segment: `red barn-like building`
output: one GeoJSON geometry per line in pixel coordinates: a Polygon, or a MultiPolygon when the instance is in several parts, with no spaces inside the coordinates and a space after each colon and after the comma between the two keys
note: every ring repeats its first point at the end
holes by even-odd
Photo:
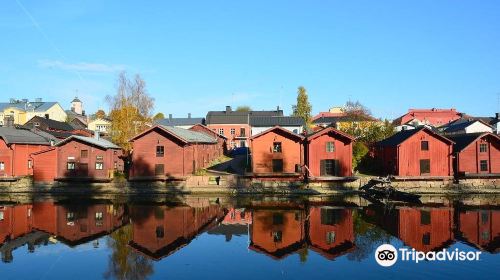
{"type": "Polygon", "coordinates": [[[434,132],[426,127],[423,127],[418,129],[401,131],[390,137],[375,144],[375,157],[381,162],[384,174],[388,174],[398,176],[430,176],[445,177],[452,176],[452,157],[453,141],[434,132]]]}
{"type": "Polygon", "coordinates": [[[216,158],[226,153],[227,149],[227,139],[228,138],[223,135],[219,134],[206,126],[202,124],[196,124],[189,128],[189,130],[200,132],[213,136],[216,140],[217,138],[217,146],[215,146],[213,150],[214,150],[213,158],[216,158]]]}
{"type": "Polygon", "coordinates": [[[174,177],[182,177],[193,173],[199,169],[206,167],[211,161],[218,157],[219,151],[217,139],[211,135],[201,132],[180,128],[157,125],[136,136],[130,140],[133,144],[132,161],[132,166],[130,174],[130,180],[163,180],[174,177]]]}
{"type": "Polygon", "coordinates": [[[300,169],[303,164],[303,143],[304,137],[277,126],[269,129],[251,137],[252,170],[255,175],[278,174],[293,174],[300,175],[300,169]]]}
{"type": "Polygon", "coordinates": [[[0,130],[0,177],[14,177],[32,175],[33,173],[33,163],[29,156],[32,153],[47,149],[51,144],[51,139],[42,135],[26,129],[19,129],[11,127],[2,127],[0,130]]]}
{"type": "Polygon", "coordinates": [[[352,176],[352,144],[355,138],[332,127],[328,127],[307,136],[305,143],[305,160],[311,177],[352,176]]]}
{"type": "Polygon", "coordinates": [[[73,135],[57,143],[51,148],[31,154],[31,158],[34,164],[34,182],[46,182],[72,180],[74,179],[92,181],[111,180],[113,176],[113,171],[123,171],[122,151],[121,148],[110,142],[97,136],[93,138],[81,136],[73,135]]]}
{"type": "Polygon", "coordinates": [[[459,232],[458,239],[465,242],[470,245],[481,250],[485,250],[492,253],[498,253],[500,250],[500,210],[481,210],[467,210],[459,212],[458,226],[459,232]]]}
{"type": "Polygon", "coordinates": [[[454,153],[455,157],[454,162],[454,170],[456,175],[461,176],[466,176],[472,174],[477,175],[496,174],[500,175],[500,136],[490,133],[479,133],[477,134],[467,134],[451,136],[449,138],[455,142],[454,149],[454,153]]]}

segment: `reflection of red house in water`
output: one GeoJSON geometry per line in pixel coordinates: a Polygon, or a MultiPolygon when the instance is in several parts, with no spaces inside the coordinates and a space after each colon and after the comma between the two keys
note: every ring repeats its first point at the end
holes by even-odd
{"type": "Polygon", "coordinates": [[[12,240],[28,233],[32,230],[32,205],[11,205],[9,206],[0,206],[0,244],[6,241],[12,240]]]}
{"type": "Polygon", "coordinates": [[[353,214],[351,209],[338,209],[323,207],[312,207],[309,212],[309,243],[313,249],[328,259],[333,259],[354,249],[354,239],[353,214]]]}
{"type": "Polygon", "coordinates": [[[250,248],[255,251],[264,253],[276,259],[281,259],[303,247],[306,238],[305,229],[306,216],[304,210],[254,210],[252,216],[253,219],[251,227],[251,241],[250,248]]]}
{"type": "Polygon", "coordinates": [[[244,209],[230,208],[227,213],[222,222],[222,224],[228,225],[231,224],[247,225],[252,223],[252,216],[251,212],[244,209]]]}
{"type": "Polygon", "coordinates": [[[458,224],[459,236],[457,238],[479,249],[494,253],[500,252],[500,210],[468,210],[459,213],[458,224]]]}
{"type": "Polygon", "coordinates": [[[452,244],[454,239],[453,232],[453,209],[447,208],[405,208],[399,209],[398,222],[397,237],[409,246],[417,250],[425,252],[432,251],[436,251],[447,247],[452,244]]]}
{"type": "Polygon", "coordinates": [[[151,258],[158,260],[171,254],[186,245],[202,231],[210,227],[214,222],[223,217],[224,213],[219,205],[212,205],[200,208],[192,208],[188,206],[184,206],[172,208],[165,206],[133,206],[130,210],[133,224],[133,237],[129,245],[133,248],[151,258]]]}

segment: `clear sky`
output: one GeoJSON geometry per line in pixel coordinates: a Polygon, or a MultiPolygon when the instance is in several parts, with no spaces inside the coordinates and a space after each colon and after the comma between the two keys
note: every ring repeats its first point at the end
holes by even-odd
{"type": "Polygon", "coordinates": [[[59,101],[65,108],[76,94],[84,101],[85,109],[90,113],[101,107],[107,109],[104,96],[115,92],[117,73],[125,69],[129,74],[140,73],[146,81],[149,92],[156,100],[155,111],[184,117],[189,111],[195,116],[204,116],[208,110],[223,110],[225,105],[249,105],[254,109],[272,109],[279,105],[289,114],[296,97],[296,89],[300,84],[307,88],[315,113],[343,103],[349,99],[362,101],[378,117],[394,118],[406,112],[408,108],[454,108],[473,115],[489,116],[499,111],[500,77],[500,1],[455,0],[373,1],[312,1],[268,1],[126,1],[88,0],[74,1],[2,0],[0,7],[0,99],[41,97],[48,101],[59,101]]]}

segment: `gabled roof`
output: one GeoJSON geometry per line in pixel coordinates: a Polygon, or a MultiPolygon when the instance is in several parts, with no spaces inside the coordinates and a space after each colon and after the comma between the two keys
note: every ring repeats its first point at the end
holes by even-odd
{"type": "Polygon", "coordinates": [[[216,139],[204,133],[194,131],[186,129],[176,127],[168,126],[157,125],[133,137],[130,141],[134,141],[147,133],[155,129],[159,129],[173,136],[181,141],[185,143],[217,143],[216,139]]]}
{"type": "Polygon", "coordinates": [[[447,138],[436,133],[430,129],[426,127],[422,127],[418,128],[409,130],[403,130],[397,133],[390,137],[376,143],[377,146],[388,147],[393,146],[397,146],[401,144],[405,141],[421,131],[425,131],[439,139],[450,144],[453,144],[453,141],[447,138]]]}
{"type": "Polygon", "coordinates": [[[483,120],[479,119],[467,119],[461,118],[441,127],[445,133],[450,133],[459,131],[464,130],[471,125],[478,122],[492,129],[493,129],[490,124],[484,122],[483,120]]]}
{"type": "Polygon", "coordinates": [[[0,137],[4,140],[7,145],[14,144],[23,144],[44,145],[50,145],[50,139],[39,134],[33,131],[27,129],[8,127],[0,127],[0,137]]]}
{"type": "Polygon", "coordinates": [[[343,137],[351,141],[354,141],[355,139],[354,137],[346,133],[336,129],[334,127],[330,126],[327,127],[322,129],[318,131],[313,132],[308,135],[307,136],[307,140],[312,140],[316,138],[329,132],[334,132],[334,133],[343,137]]]}
{"type": "Polygon", "coordinates": [[[157,120],[155,123],[159,125],[168,126],[186,126],[198,124],[204,124],[205,122],[205,118],[201,117],[197,117],[193,118],[168,118],[157,120]]]}
{"type": "Polygon", "coordinates": [[[283,126],[304,126],[305,124],[304,120],[300,117],[288,116],[251,116],[250,119],[250,125],[254,127],[262,127],[283,126]]]}
{"type": "Polygon", "coordinates": [[[490,136],[500,141],[500,137],[499,136],[492,133],[469,133],[471,134],[466,134],[454,135],[447,137],[456,143],[455,144],[453,148],[454,153],[455,152],[459,152],[463,150],[473,143],[477,140],[484,137],[485,136],[490,136]]]}
{"type": "Polygon", "coordinates": [[[208,111],[206,118],[206,124],[210,125],[211,124],[248,124],[251,116],[283,116],[283,111],[279,109],[270,111],[233,111],[229,108],[228,110],[224,111],[208,111]]]}
{"type": "Polygon", "coordinates": [[[201,127],[207,131],[207,132],[217,136],[218,137],[225,139],[227,139],[227,137],[211,129],[205,125],[199,123],[194,125],[189,129],[192,130],[192,128],[197,127],[201,127]]]}
{"type": "Polygon", "coordinates": [[[353,114],[351,115],[331,116],[324,116],[320,117],[315,120],[313,120],[313,123],[316,124],[328,123],[330,124],[340,122],[350,122],[371,121],[378,121],[378,120],[370,116],[361,114],[353,114]]]}
{"type": "Polygon", "coordinates": [[[69,123],[63,122],[58,121],[38,116],[35,116],[29,120],[25,125],[31,124],[30,127],[34,127],[34,122],[46,125],[49,128],[57,130],[67,131],[71,131],[74,129],[69,123]]]}
{"type": "Polygon", "coordinates": [[[273,131],[279,131],[288,135],[292,137],[297,139],[302,140],[304,139],[304,136],[292,132],[288,130],[278,126],[274,126],[274,127],[268,129],[262,132],[251,137],[250,136],[250,140],[252,140],[273,131]]]}
{"type": "Polygon", "coordinates": [[[80,141],[96,146],[106,149],[121,149],[120,147],[109,141],[102,138],[97,139],[97,138],[92,137],[88,137],[76,135],[73,135],[55,144],[55,146],[60,146],[64,144],[73,140],[77,140],[80,141]]]}

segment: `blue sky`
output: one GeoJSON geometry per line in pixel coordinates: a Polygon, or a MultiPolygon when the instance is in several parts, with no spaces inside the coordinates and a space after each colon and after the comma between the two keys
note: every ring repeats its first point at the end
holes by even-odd
{"type": "Polygon", "coordinates": [[[103,96],[115,93],[117,73],[125,69],[129,74],[140,73],[146,81],[149,92],[156,100],[155,111],[184,117],[188,112],[201,116],[209,110],[223,110],[225,105],[249,105],[254,109],[270,109],[280,105],[289,113],[296,96],[296,88],[301,84],[308,89],[314,112],[325,111],[331,106],[344,104],[347,99],[362,101],[378,117],[395,118],[411,108],[454,107],[469,114],[487,116],[499,111],[500,77],[500,1],[480,1],[468,0],[360,1],[140,1],[70,1],[3,0],[0,9],[0,84],[2,101],[11,97],[55,100],[67,107],[77,91],[88,112],[107,107],[103,96]]]}

